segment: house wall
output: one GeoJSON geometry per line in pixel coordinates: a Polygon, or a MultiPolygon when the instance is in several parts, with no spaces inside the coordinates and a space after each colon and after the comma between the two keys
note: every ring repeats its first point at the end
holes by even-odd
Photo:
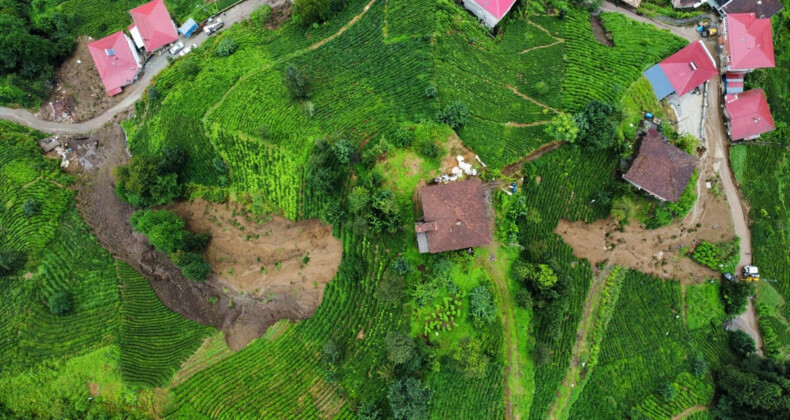
{"type": "Polygon", "coordinates": [[[484,9],[473,0],[463,0],[464,7],[471,11],[475,15],[487,25],[488,27],[493,28],[497,24],[499,20],[484,9]]]}

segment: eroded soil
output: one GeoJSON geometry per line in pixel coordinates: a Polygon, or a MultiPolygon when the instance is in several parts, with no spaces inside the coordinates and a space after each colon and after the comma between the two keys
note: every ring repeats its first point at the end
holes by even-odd
{"type": "MultiPolygon", "coordinates": [[[[81,154],[81,165],[86,171],[79,176],[77,203],[80,212],[102,245],[117,257],[127,262],[148,279],[153,289],[164,305],[186,318],[224,330],[229,349],[236,350],[243,348],[252,340],[261,336],[269,326],[281,319],[298,320],[311,316],[321,298],[322,284],[302,294],[310,298],[303,302],[295,294],[283,293],[262,298],[252,293],[239,293],[229,287],[225,280],[212,274],[206,282],[194,282],[183,277],[178,269],[171,263],[166,255],[153,249],[145,236],[134,232],[128,221],[134,211],[133,207],[123,202],[116,196],[111,172],[114,167],[127,161],[129,156],[126,150],[124,133],[116,123],[100,129],[84,142],[89,145],[98,142],[98,146],[81,154]]],[[[218,235],[214,241],[214,247],[234,250],[254,247],[242,237],[243,246],[235,242],[224,243],[230,236],[218,235]]],[[[284,243],[287,238],[276,238],[284,243]]],[[[336,263],[340,262],[339,253],[336,263]]]]}
{"type": "Polygon", "coordinates": [[[690,249],[701,241],[717,242],[730,240],[735,236],[726,201],[721,197],[715,197],[706,190],[696,207],[683,222],[657,229],[646,229],[634,220],[621,232],[618,224],[610,219],[600,220],[590,224],[580,221],[572,223],[561,219],[555,232],[563,237],[563,240],[573,247],[575,256],[588,259],[592,264],[602,263],[620,265],[664,278],[673,278],[686,282],[700,282],[710,277],[718,277],[717,273],[680,254],[681,247],[690,249]]]}
{"type": "Polygon", "coordinates": [[[332,227],[315,219],[292,222],[278,215],[270,215],[258,223],[250,217],[244,216],[244,210],[232,203],[218,204],[197,200],[193,202],[180,202],[168,208],[186,220],[188,229],[195,232],[209,232],[212,238],[205,252],[218,282],[235,292],[266,300],[289,294],[298,302],[302,311],[312,313],[321,301],[324,287],[335,275],[342,255],[342,243],[332,235],[332,227]]]}

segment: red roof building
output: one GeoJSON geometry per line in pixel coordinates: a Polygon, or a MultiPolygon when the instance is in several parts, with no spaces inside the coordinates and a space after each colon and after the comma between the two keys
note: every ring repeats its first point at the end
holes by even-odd
{"type": "Polygon", "coordinates": [[[732,140],[749,140],[757,138],[764,133],[772,131],[776,128],[765,96],[762,89],[753,89],[742,93],[725,95],[725,116],[728,120],[729,129],[729,133],[732,140]]]}
{"type": "Polygon", "coordinates": [[[114,96],[122,91],[122,87],[131,83],[136,79],[142,65],[141,61],[129,38],[121,30],[111,35],[88,44],[88,48],[106,91],[109,96],[114,96]]]}
{"type": "Polygon", "coordinates": [[[774,47],[773,43],[771,23],[770,19],[761,19],[756,17],[755,13],[742,13],[740,14],[729,14],[724,18],[723,35],[719,41],[722,46],[723,54],[723,68],[727,71],[749,71],[754,69],[775,67],[774,47]]]}
{"type": "Polygon", "coordinates": [[[171,18],[167,9],[162,0],[154,0],[129,11],[135,26],[144,44],[146,50],[149,54],[156,50],[177,40],[179,36],[175,25],[171,18]]]}
{"type": "Polygon", "coordinates": [[[658,64],[648,69],[644,74],[650,82],[657,97],[660,100],[674,92],[678,96],[682,96],[720,73],[712,55],[702,41],[697,41],[686,46],[658,64]]]}
{"type": "Polygon", "coordinates": [[[464,6],[474,14],[489,27],[492,28],[505,16],[512,7],[516,0],[463,0],[464,6]]]}

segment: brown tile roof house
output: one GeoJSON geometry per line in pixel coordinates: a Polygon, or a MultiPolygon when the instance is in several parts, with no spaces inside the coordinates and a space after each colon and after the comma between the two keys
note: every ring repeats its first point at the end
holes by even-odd
{"type": "Polygon", "coordinates": [[[638,188],[643,189],[660,200],[676,202],[681,196],[698,163],[697,159],[665,141],[664,137],[652,127],[642,139],[638,155],[630,168],[623,178],[638,188]]]}
{"type": "Polygon", "coordinates": [[[491,242],[488,209],[484,195],[484,190],[480,180],[476,179],[423,187],[419,191],[424,217],[422,222],[415,225],[419,250],[422,253],[436,253],[484,245],[491,242]]]}

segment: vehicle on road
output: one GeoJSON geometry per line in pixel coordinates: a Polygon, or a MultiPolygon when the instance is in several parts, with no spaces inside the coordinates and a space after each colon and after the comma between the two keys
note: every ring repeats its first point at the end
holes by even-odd
{"type": "Polygon", "coordinates": [[[217,31],[222,27],[224,26],[224,22],[220,19],[215,19],[217,20],[211,21],[203,28],[204,33],[207,35],[211,35],[217,31]]]}
{"type": "Polygon", "coordinates": [[[184,48],[184,43],[179,41],[171,45],[171,46],[168,51],[171,55],[175,55],[184,48]]]}

